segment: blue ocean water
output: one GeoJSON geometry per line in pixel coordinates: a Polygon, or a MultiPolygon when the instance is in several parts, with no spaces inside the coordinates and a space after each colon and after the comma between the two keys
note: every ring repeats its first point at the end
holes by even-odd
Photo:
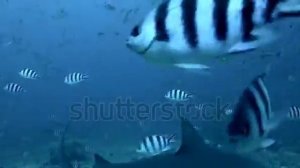
{"type": "MultiPolygon", "coordinates": [[[[143,104],[152,107],[154,103],[166,103],[164,95],[169,89],[179,88],[190,92],[197,96],[193,103],[215,103],[216,98],[221,97],[223,103],[234,104],[242,91],[256,75],[264,71],[268,65],[273,64],[267,82],[272,101],[273,109],[282,113],[288,113],[290,105],[300,106],[299,98],[300,71],[298,63],[300,59],[299,38],[300,21],[296,19],[280,21],[271,25],[280,35],[280,40],[256,51],[232,57],[225,61],[216,62],[210,75],[201,75],[183,70],[151,64],[127,48],[125,42],[133,26],[141,20],[154,6],[155,2],[128,0],[129,1],[113,0],[109,1],[113,7],[107,7],[105,0],[23,0],[0,0],[0,141],[0,167],[39,167],[49,160],[51,151],[59,142],[61,131],[74,113],[73,106],[80,104],[84,113],[85,100],[95,105],[98,112],[101,104],[105,106],[116,103],[119,99],[123,101],[130,100],[134,105],[143,104]],[[71,72],[81,72],[89,75],[89,79],[77,85],[72,86],[64,84],[64,77],[71,72]],[[26,67],[36,70],[41,76],[40,80],[29,80],[19,77],[18,72],[26,67]],[[23,86],[28,92],[19,94],[11,94],[2,89],[9,82],[17,83],[23,86]]],[[[175,117],[168,121],[160,120],[139,120],[135,118],[131,120],[93,120],[93,116],[72,122],[69,138],[78,141],[87,148],[87,153],[91,154],[95,152],[104,153],[113,160],[126,160],[126,151],[132,152],[141,137],[157,133],[168,134],[176,133],[180,134],[177,121],[175,117]]],[[[283,148],[282,157],[289,152],[298,157],[300,153],[298,128],[300,120],[282,124],[273,134],[278,140],[279,146],[283,148]]],[[[200,129],[204,136],[208,137],[219,143],[225,142],[224,133],[226,121],[193,121],[200,129]]],[[[108,108],[101,111],[112,112],[108,108]]],[[[278,157],[282,154],[277,151],[278,157]]],[[[137,109],[131,108],[130,112],[137,109]]]]}

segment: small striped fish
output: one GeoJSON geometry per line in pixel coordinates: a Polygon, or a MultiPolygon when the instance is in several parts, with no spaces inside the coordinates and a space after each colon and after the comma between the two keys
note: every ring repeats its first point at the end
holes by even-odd
{"type": "Polygon", "coordinates": [[[88,79],[88,75],[76,72],[72,73],[71,73],[66,76],[65,75],[64,83],[69,84],[67,85],[72,85],[77,84],[87,79],[88,79]]]}
{"type": "Polygon", "coordinates": [[[229,115],[233,114],[233,109],[225,109],[224,113],[226,114],[224,115],[229,115]]]}
{"type": "Polygon", "coordinates": [[[266,72],[255,77],[252,81],[243,91],[239,99],[234,108],[232,116],[230,121],[227,126],[227,133],[229,137],[229,142],[236,148],[238,153],[245,153],[255,151],[259,149],[266,148],[274,144],[276,140],[267,137],[268,133],[275,128],[277,123],[273,125],[273,116],[274,114],[272,110],[271,101],[269,94],[268,88],[265,84],[265,80],[266,72]]]}
{"type": "Polygon", "coordinates": [[[300,108],[296,106],[292,106],[291,108],[290,106],[290,110],[287,116],[288,118],[293,120],[300,119],[300,108]]]}
{"type": "Polygon", "coordinates": [[[61,137],[63,133],[63,129],[56,129],[54,130],[53,131],[53,135],[56,137],[61,137]]]}
{"type": "Polygon", "coordinates": [[[14,83],[10,83],[6,84],[3,88],[4,90],[11,93],[15,93],[26,92],[26,91],[23,87],[18,84],[14,83]]]}
{"type": "Polygon", "coordinates": [[[173,89],[169,91],[165,94],[165,98],[169,100],[176,101],[186,101],[193,97],[193,95],[189,94],[184,91],[177,89],[173,89]]]}
{"type": "Polygon", "coordinates": [[[40,77],[37,72],[31,69],[27,68],[23,69],[19,72],[19,74],[20,76],[27,79],[36,79],[40,78],[40,77]]]}
{"type": "Polygon", "coordinates": [[[137,152],[148,156],[152,156],[157,155],[166,151],[170,150],[171,148],[172,143],[175,142],[175,135],[170,136],[158,135],[153,135],[151,136],[146,136],[142,141],[140,144],[140,145],[139,149],[136,150],[137,152]]]}

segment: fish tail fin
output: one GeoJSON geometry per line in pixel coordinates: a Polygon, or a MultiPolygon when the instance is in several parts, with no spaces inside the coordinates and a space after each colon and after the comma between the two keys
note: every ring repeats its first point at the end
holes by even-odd
{"type": "Polygon", "coordinates": [[[190,98],[194,98],[196,97],[192,94],[188,94],[188,97],[190,98]]]}
{"type": "Polygon", "coordinates": [[[41,79],[41,75],[38,74],[36,77],[37,79],[41,79]]]}
{"type": "Polygon", "coordinates": [[[173,143],[177,141],[175,140],[176,138],[176,134],[173,134],[168,137],[168,141],[169,143],[173,143]]]}
{"type": "Polygon", "coordinates": [[[89,79],[89,75],[85,74],[83,74],[82,78],[85,80],[89,79]]]}

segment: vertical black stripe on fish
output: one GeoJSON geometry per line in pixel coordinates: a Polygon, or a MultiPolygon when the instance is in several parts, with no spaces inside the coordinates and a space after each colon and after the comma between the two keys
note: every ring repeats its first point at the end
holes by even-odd
{"type": "Polygon", "coordinates": [[[300,108],[295,106],[291,106],[293,107],[290,107],[289,118],[294,119],[299,119],[300,115],[300,108]]]}
{"type": "Polygon", "coordinates": [[[181,6],[182,10],[182,18],[184,33],[186,39],[190,47],[193,48],[197,47],[198,43],[198,38],[196,22],[196,16],[197,4],[197,0],[182,0],[181,6]]]}
{"type": "Polygon", "coordinates": [[[176,95],[175,99],[180,100],[181,98],[181,91],[180,90],[176,90],[176,95]]]}
{"type": "Polygon", "coordinates": [[[176,97],[177,90],[176,92],[176,90],[172,90],[172,97],[170,98],[175,99],[176,97]]]}
{"type": "Polygon", "coordinates": [[[253,37],[251,33],[254,28],[254,24],[253,17],[252,17],[254,13],[255,8],[255,4],[254,0],[243,0],[242,18],[242,41],[244,41],[244,42],[253,40],[254,37],[253,37]]]}
{"type": "Polygon", "coordinates": [[[251,109],[254,113],[258,126],[259,130],[259,134],[260,136],[264,135],[264,131],[262,118],[260,110],[258,105],[257,102],[256,98],[252,91],[248,88],[245,90],[243,97],[244,96],[247,102],[244,103],[249,103],[251,109]]]}
{"type": "Polygon", "coordinates": [[[184,99],[183,94],[183,92],[181,90],[178,94],[178,99],[176,100],[183,100],[184,99]]]}
{"type": "Polygon", "coordinates": [[[23,90],[23,86],[22,88],[19,84],[18,87],[18,92],[24,91],[23,90]]]}
{"type": "Polygon", "coordinates": [[[186,94],[182,91],[179,92],[179,98],[178,96],[179,100],[183,100],[185,95],[186,94]]]}
{"type": "Polygon", "coordinates": [[[175,90],[174,95],[174,99],[179,99],[180,90],[179,92],[179,90],[175,90]]]}
{"type": "Polygon", "coordinates": [[[295,109],[294,113],[297,114],[293,116],[297,116],[294,118],[299,118],[299,110],[296,106],[295,109]]]}
{"type": "Polygon", "coordinates": [[[77,72],[74,76],[74,82],[77,82],[80,78],[80,74],[78,73],[77,72]]]}
{"type": "Polygon", "coordinates": [[[10,91],[12,90],[12,84],[8,84],[7,86],[7,90],[10,91]]]}
{"type": "Polygon", "coordinates": [[[293,116],[292,114],[293,118],[298,118],[299,116],[299,112],[296,106],[294,106],[293,111],[293,116]]]}
{"type": "Polygon", "coordinates": [[[28,77],[30,77],[30,78],[34,77],[34,72],[32,70],[28,70],[28,77]]]}
{"type": "Polygon", "coordinates": [[[242,96],[239,101],[234,110],[233,119],[228,126],[227,131],[227,133],[231,136],[241,136],[248,137],[250,134],[250,121],[247,114],[247,111],[249,107],[249,105],[246,101],[246,105],[244,100],[245,98],[246,97],[242,96]]]}
{"type": "Polygon", "coordinates": [[[214,0],[213,18],[214,22],[215,31],[215,35],[218,40],[223,41],[227,39],[228,27],[227,15],[227,11],[229,3],[229,0],[214,0]]]}
{"type": "Polygon", "coordinates": [[[176,98],[176,90],[172,90],[171,94],[171,98],[174,99],[176,98]]]}
{"type": "Polygon", "coordinates": [[[160,150],[161,152],[164,147],[165,147],[164,142],[164,137],[162,136],[158,136],[159,142],[159,143],[160,148],[159,146],[160,150]]]}
{"type": "Polygon", "coordinates": [[[159,6],[156,12],[155,21],[156,36],[156,40],[161,41],[169,41],[169,36],[167,30],[166,24],[166,20],[168,12],[168,10],[169,0],[166,0],[166,1],[159,5],[159,6]]]}
{"type": "Polygon", "coordinates": [[[27,77],[29,73],[28,74],[28,69],[26,69],[23,71],[23,75],[27,77]]]}
{"type": "Polygon", "coordinates": [[[155,144],[157,140],[155,136],[151,136],[149,137],[150,143],[151,145],[149,147],[151,146],[152,150],[153,153],[154,151],[154,154],[157,150],[155,144]]]}
{"type": "Polygon", "coordinates": [[[8,91],[13,92],[14,86],[14,84],[9,84],[8,87],[8,91]]]}
{"type": "Polygon", "coordinates": [[[185,92],[184,91],[180,91],[180,100],[183,100],[185,97],[185,92]]]}
{"type": "Polygon", "coordinates": [[[27,69],[27,75],[28,77],[32,77],[33,75],[33,71],[29,69],[27,69]]]}
{"type": "Polygon", "coordinates": [[[256,89],[258,93],[260,98],[262,99],[264,107],[264,109],[266,113],[267,118],[269,121],[270,117],[270,109],[271,111],[269,104],[270,104],[267,93],[265,93],[262,87],[265,87],[263,80],[260,78],[259,78],[252,83],[254,88],[255,88],[255,91],[256,89]],[[261,81],[262,83],[260,84],[259,82],[261,81]],[[260,85],[262,84],[263,86],[260,85]]]}
{"type": "Polygon", "coordinates": [[[294,118],[294,107],[290,107],[290,110],[288,114],[288,117],[292,119],[294,118]]]}
{"type": "Polygon", "coordinates": [[[158,147],[159,151],[163,151],[162,150],[164,146],[163,145],[162,136],[160,136],[156,135],[156,138],[159,148],[158,147]]]}
{"type": "Polygon", "coordinates": [[[17,92],[18,88],[16,84],[13,84],[12,87],[11,91],[13,92],[17,92]]]}
{"type": "Polygon", "coordinates": [[[149,145],[148,143],[149,137],[145,137],[147,138],[144,138],[142,144],[144,145],[146,152],[150,152],[149,145]]]}
{"type": "Polygon", "coordinates": [[[20,92],[21,91],[21,87],[19,85],[15,84],[15,92],[20,92]]]}
{"type": "Polygon", "coordinates": [[[297,113],[296,112],[296,107],[294,106],[292,107],[291,107],[289,115],[290,118],[292,119],[296,118],[297,113]]]}
{"type": "Polygon", "coordinates": [[[276,7],[279,3],[281,0],[267,0],[266,8],[264,12],[264,16],[263,16],[266,23],[268,23],[272,21],[272,16],[274,11],[276,7]]]}
{"type": "Polygon", "coordinates": [[[168,146],[168,142],[167,138],[164,137],[163,140],[164,147],[168,146]]]}
{"type": "Polygon", "coordinates": [[[17,86],[17,90],[18,92],[22,91],[22,87],[18,85],[17,86]]]}
{"type": "Polygon", "coordinates": [[[31,77],[31,71],[28,69],[26,69],[25,73],[26,77],[31,77]]]}

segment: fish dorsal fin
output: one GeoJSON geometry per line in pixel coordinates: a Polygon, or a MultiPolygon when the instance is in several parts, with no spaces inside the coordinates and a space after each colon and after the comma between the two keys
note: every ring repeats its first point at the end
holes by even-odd
{"type": "Polygon", "coordinates": [[[112,164],[107,160],[103,158],[103,157],[98,154],[94,154],[94,156],[95,164],[99,165],[103,165],[112,164]]]}
{"type": "Polygon", "coordinates": [[[187,153],[190,153],[195,151],[204,150],[209,147],[204,143],[204,139],[201,137],[199,135],[197,131],[191,123],[186,119],[182,117],[180,117],[181,123],[181,144],[177,152],[176,151],[176,155],[187,153]]]}

